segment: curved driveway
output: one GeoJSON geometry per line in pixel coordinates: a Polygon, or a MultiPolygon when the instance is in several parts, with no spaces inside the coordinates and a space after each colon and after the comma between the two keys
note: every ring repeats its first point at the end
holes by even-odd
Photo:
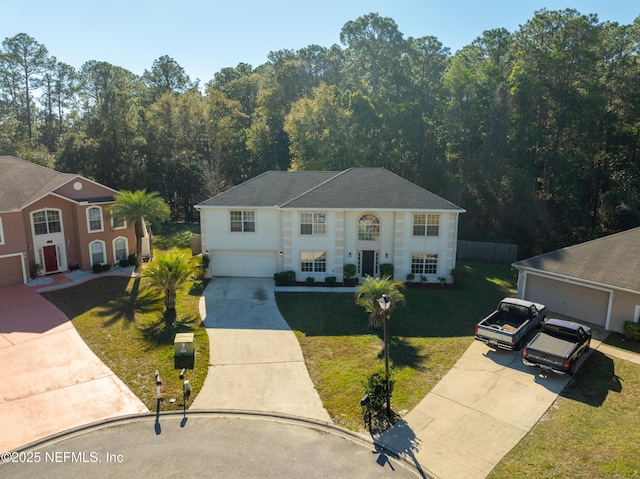
{"type": "Polygon", "coordinates": [[[148,412],[147,408],[115,374],[97,358],[81,338],[67,317],[56,307],[26,285],[0,287],[0,416],[1,420],[0,437],[0,451],[10,450],[50,435],[76,427],[113,417],[148,412]]]}
{"type": "Polygon", "coordinates": [[[203,387],[189,410],[239,410],[277,413],[313,419],[329,423],[330,419],[309,376],[297,338],[279,312],[275,300],[273,280],[265,278],[215,278],[207,286],[200,301],[200,312],[208,331],[210,342],[210,358],[209,371],[203,387]]]}

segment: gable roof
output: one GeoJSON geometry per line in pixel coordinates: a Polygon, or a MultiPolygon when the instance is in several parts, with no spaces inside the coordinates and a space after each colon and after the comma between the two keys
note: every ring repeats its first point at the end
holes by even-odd
{"type": "Polygon", "coordinates": [[[447,210],[465,212],[460,207],[383,168],[351,168],[341,172],[329,171],[303,171],[297,172],[269,171],[203,202],[197,206],[241,207],[275,207],[294,209],[378,209],[447,210]]]}
{"type": "MultiPolygon", "coordinates": [[[[0,205],[0,211],[17,211],[21,209],[75,179],[82,178],[92,183],[96,183],[76,174],[63,173],[13,156],[0,156],[0,205]]],[[[113,196],[103,196],[90,199],[95,203],[113,201],[113,196]]],[[[117,193],[117,191],[100,184],[105,190],[117,193]]],[[[64,196],[66,198],[75,201],[71,198],[64,196]]]]}
{"type": "Polygon", "coordinates": [[[640,292],[640,227],[636,228],[551,252],[514,263],[512,266],[519,269],[528,269],[551,273],[571,278],[579,279],[607,286],[640,292]]]}

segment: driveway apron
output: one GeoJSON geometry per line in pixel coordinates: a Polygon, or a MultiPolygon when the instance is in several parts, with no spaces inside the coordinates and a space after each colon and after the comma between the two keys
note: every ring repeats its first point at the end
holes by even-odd
{"type": "Polygon", "coordinates": [[[203,387],[191,406],[191,410],[239,410],[277,413],[322,421],[330,424],[330,419],[309,376],[297,338],[279,312],[275,300],[273,280],[264,278],[216,278],[209,283],[201,298],[200,311],[210,339],[210,358],[209,371],[203,387]]]}
{"type": "Polygon", "coordinates": [[[26,285],[0,287],[0,417],[2,421],[0,431],[0,451],[7,451],[59,432],[109,418],[149,411],[144,405],[114,373],[98,359],[81,338],[71,322],[61,311],[26,285]]]}

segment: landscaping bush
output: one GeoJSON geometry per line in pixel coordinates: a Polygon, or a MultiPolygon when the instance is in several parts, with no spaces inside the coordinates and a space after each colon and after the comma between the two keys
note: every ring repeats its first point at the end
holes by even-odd
{"type": "MultiPolygon", "coordinates": [[[[387,397],[386,390],[386,377],[384,371],[379,371],[370,375],[363,385],[365,389],[365,394],[368,394],[370,399],[369,407],[371,410],[372,420],[372,426],[375,425],[375,429],[380,430],[384,430],[389,423],[386,416],[386,401],[387,397]]],[[[393,396],[394,381],[391,377],[389,382],[390,390],[389,398],[393,396]]],[[[363,413],[365,419],[368,412],[367,408],[363,405],[363,413]]]]}
{"type": "Polygon", "coordinates": [[[128,259],[121,259],[119,262],[119,266],[125,268],[131,265],[128,259]]]}
{"type": "Polygon", "coordinates": [[[344,278],[346,280],[348,280],[354,278],[357,272],[357,268],[355,264],[345,264],[343,268],[344,278]]]}
{"type": "Polygon", "coordinates": [[[381,279],[382,278],[389,277],[393,278],[394,272],[394,268],[393,264],[389,263],[384,263],[379,265],[381,279]]]}
{"type": "Polygon", "coordinates": [[[452,268],[451,275],[453,278],[455,284],[459,285],[463,284],[468,274],[468,271],[463,267],[457,267],[453,269],[452,268]]]}
{"type": "Polygon", "coordinates": [[[636,323],[631,321],[624,321],[623,331],[626,339],[634,341],[640,341],[640,323],[636,323]]]}
{"type": "Polygon", "coordinates": [[[95,274],[101,273],[103,270],[102,264],[98,263],[96,263],[92,265],[92,269],[95,274]]]}
{"type": "Polygon", "coordinates": [[[415,280],[415,274],[411,273],[408,273],[406,277],[406,280],[409,282],[411,282],[415,280]]]}
{"type": "Polygon", "coordinates": [[[325,285],[329,287],[332,287],[336,285],[337,278],[334,276],[330,276],[325,278],[325,285]]]}
{"type": "Polygon", "coordinates": [[[311,277],[307,277],[305,280],[308,286],[313,286],[315,283],[315,278],[311,277]]]}
{"type": "Polygon", "coordinates": [[[109,263],[107,263],[102,266],[102,271],[105,272],[109,271],[111,268],[111,264],[109,263]]]}
{"type": "Polygon", "coordinates": [[[135,254],[132,254],[128,256],[128,262],[130,266],[136,266],[137,263],[136,256],[135,254]]]}
{"type": "Polygon", "coordinates": [[[290,286],[295,284],[296,278],[296,273],[293,271],[287,271],[285,272],[275,273],[274,278],[276,286],[290,286]]]}

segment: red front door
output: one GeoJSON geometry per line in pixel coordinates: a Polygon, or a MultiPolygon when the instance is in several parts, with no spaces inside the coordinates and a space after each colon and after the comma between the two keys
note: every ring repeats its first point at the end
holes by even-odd
{"type": "Polygon", "coordinates": [[[45,266],[45,271],[46,273],[54,271],[58,271],[57,249],[56,246],[47,246],[43,247],[45,266]]]}

